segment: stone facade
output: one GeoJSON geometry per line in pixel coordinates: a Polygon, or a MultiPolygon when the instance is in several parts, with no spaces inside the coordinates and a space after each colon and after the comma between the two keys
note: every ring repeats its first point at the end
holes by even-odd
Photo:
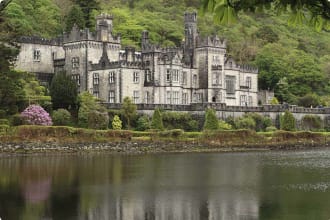
{"type": "Polygon", "coordinates": [[[137,51],[133,48],[121,48],[121,37],[112,35],[112,16],[103,14],[97,17],[96,32],[91,32],[87,29],[83,30],[74,27],[70,33],[65,33],[60,39],[48,41],[43,39],[26,38],[21,41],[22,49],[17,60],[17,68],[31,72],[51,74],[64,70],[75,79],[79,87],[79,92],[88,91],[107,103],[121,103],[126,96],[131,97],[135,104],[155,104],[188,105],[199,103],[221,103],[231,106],[257,106],[258,77],[258,70],[250,67],[236,64],[234,60],[226,55],[226,42],[216,36],[203,38],[199,36],[197,28],[197,14],[193,12],[184,14],[185,40],[180,48],[161,48],[150,43],[148,31],[142,32],[141,51],[137,51]]]}

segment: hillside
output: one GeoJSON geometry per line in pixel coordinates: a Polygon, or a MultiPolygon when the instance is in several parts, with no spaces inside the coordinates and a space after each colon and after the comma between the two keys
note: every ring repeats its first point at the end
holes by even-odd
{"type": "MultiPolygon", "coordinates": [[[[274,89],[279,100],[307,106],[320,104],[328,105],[330,90],[329,82],[330,74],[330,32],[316,32],[313,28],[306,26],[292,27],[287,25],[288,15],[284,14],[278,15],[271,10],[257,13],[240,13],[240,23],[229,27],[225,27],[215,24],[210,15],[199,15],[198,22],[200,34],[205,35],[217,34],[228,41],[228,53],[241,63],[247,63],[259,67],[259,88],[264,89],[274,89]]],[[[99,0],[97,9],[91,12],[91,18],[102,12],[114,14],[114,32],[122,34],[122,45],[139,47],[140,38],[142,30],[149,30],[152,41],[163,46],[180,46],[183,38],[183,15],[184,11],[198,10],[199,0],[189,1],[184,0],[99,0]]],[[[7,23],[20,35],[40,35],[46,37],[53,37],[68,29],[67,24],[72,26],[72,17],[86,16],[77,10],[73,14],[71,9],[74,4],[67,0],[14,0],[6,10],[7,23]]],[[[87,22],[80,24],[82,28],[89,24],[93,24],[93,18],[87,22]]]]}

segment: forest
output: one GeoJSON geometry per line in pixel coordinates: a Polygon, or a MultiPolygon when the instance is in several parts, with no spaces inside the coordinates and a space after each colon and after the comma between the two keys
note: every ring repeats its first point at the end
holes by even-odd
{"type": "Polygon", "coordinates": [[[121,33],[123,46],[133,46],[139,49],[142,30],[148,30],[152,41],[163,46],[180,46],[184,37],[183,22],[183,15],[185,11],[197,11],[199,34],[203,36],[216,34],[227,40],[228,48],[228,55],[232,56],[241,64],[248,64],[259,68],[259,89],[274,90],[278,101],[310,107],[319,105],[330,106],[330,30],[329,25],[325,25],[320,31],[307,24],[301,25],[289,25],[290,12],[278,13],[271,7],[267,9],[252,12],[244,11],[238,12],[238,22],[234,24],[224,25],[214,20],[211,13],[201,13],[201,0],[70,0],[13,0],[4,11],[2,25],[17,36],[28,35],[36,35],[48,38],[56,37],[62,33],[70,31],[75,22],[80,28],[87,28],[94,29],[95,16],[103,12],[114,15],[114,33],[121,33]]]}

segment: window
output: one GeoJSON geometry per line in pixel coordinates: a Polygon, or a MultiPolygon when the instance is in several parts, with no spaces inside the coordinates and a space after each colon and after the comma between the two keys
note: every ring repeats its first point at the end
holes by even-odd
{"type": "Polygon", "coordinates": [[[235,94],[235,87],[236,77],[234,76],[226,76],[226,94],[231,94],[231,95],[235,94]]]}
{"type": "Polygon", "coordinates": [[[188,93],[182,93],[182,104],[188,104],[188,93]]]}
{"type": "Polygon", "coordinates": [[[247,99],[246,95],[241,95],[240,98],[240,105],[243,106],[247,106],[247,102],[246,97],[247,99]]]}
{"type": "Polygon", "coordinates": [[[70,77],[72,77],[72,81],[73,79],[79,87],[80,85],[80,75],[78,74],[74,74],[70,77]]]}
{"type": "Polygon", "coordinates": [[[99,74],[97,73],[93,73],[93,83],[94,85],[98,85],[99,83],[99,74]]]}
{"type": "Polygon", "coordinates": [[[248,106],[253,106],[253,101],[252,96],[249,96],[248,99],[248,106]]]}
{"type": "Polygon", "coordinates": [[[173,104],[180,104],[180,102],[178,101],[180,101],[179,97],[179,93],[180,92],[177,91],[173,92],[173,104]]]}
{"type": "Polygon", "coordinates": [[[96,96],[94,97],[99,98],[99,91],[96,89],[94,89],[93,92],[93,96],[96,96]]]}
{"type": "Polygon", "coordinates": [[[109,83],[111,84],[115,82],[115,72],[113,71],[111,72],[109,72],[109,83]]]}
{"type": "Polygon", "coordinates": [[[246,77],[246,86],[250,89],[252,85],[252,81],[251,77],[246,77]]]}
{"type": "Polygon", "coordinates": [[[171,104],[171,91],[167,91],[166,96],[166,102],[167,104],[171,104]]]}
{"type": "Polygon", "coordinates": [[[136,105],[139,101],[139,91],[133,91],[133,101],[136,105]]]}
{"type": "Polygon", "coordinates": [[[71,61],[72,61],[72,68],[74,69],[79,68],[79,57],[73,57],[71,61]]]}
{"type": "Polygon", "coordinates": [[[151,80],[151,73],[150,69],[146,69],[145,72],[145,76],[146,82],[150,82],[151,80]]]}
{"type": "Polygon", "coordinates": [[[41,53],[39,49],[35,49],[33,52],[33,61],[38,62],[40,62],[41,58],[41,53]]]}
{"type": "Polygon", "coordinates": [[[194,97],[195,95],[195,102],[202,102],[203,100],[203,94],[201,93],[195,93],[194,97]]]}
{"type": "Polygon", "coordinates": [[[193,76],[193,86],[196,87],[197,87],[197,76],[195,73],[193,76]]]}
{"type": "Polygon", "coordinates": [[[221,73],[219,72],[213,72],[212,75],[212,85],[220,85],[221,83],[221,73]]]}
{"type": "Polygon", "coordinates": [[[150,102],[150,94],[147,90],[145,93],[145,101],[143,101],[147,104],[151,103],[150,102]]]}
{"type": "Polygon", "coordinates": [[[171,70],[169,69],[167,69],[166,76],[166,82],[170,82],[171,80],[171,70]]]}
{"type": "Polygon", "coordinates": [[[179,70],[173,70],[172,73],[173,73],[172,78],[173,82],[179,82],[179,70]]]}
{"type": "Polygon", "coordinates": [[[115,91],[109,91],[108,102],[111,103],[115,103],[115,91]]]}
{"type": "Polygon", "coordinates": [[[182,83],[183,85],[187,85],[187,72],[182,72],[182,83]]]}
{"type": "Polygon", "coordinates": [[[139,72],[134,72],[133,75],[133,82],[135,83],[139,83],[139,72]]]}

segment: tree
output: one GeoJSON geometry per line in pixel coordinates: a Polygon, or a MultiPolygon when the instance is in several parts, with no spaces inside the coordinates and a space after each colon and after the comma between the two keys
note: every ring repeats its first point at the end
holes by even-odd
{"type": "Polygon", "coordinates": [[[121,110],[123,112],[123,116],[124,116],[127,122],[127,128],[130,129],[131,127],[131,122],[132,120],[136,115],[137,106],[135,105],[129,97],[125,97],[123,101],[123,102],[121,110]]]}
{"type": "Polygon", "coordinates": [[[93,10],[99,10],[100,8],[99,3],[95,0],[75,0],[75,3],[80,6],[81,9],[83,13],[85,22],[85,26],[88,28],[93,28],[92,15],[93,10]]]}
{"type": "Polygon", "coordinates": [[[79,29],[83,29],[85,26],[84,14],[83,13],[81,9],[78,5],[73,5],[70,10],[66,18],[65,26],[65,30],[67,33],[71,31],[73,26],[76,25],[79,29]]]}
{"type": "Polygon", "coordinates": [[[289,23],[295,25],[304,23],[308,22],[305,16],[305,11],[309,11],[309,20],[319,31],[324,27],[327,20],[330,20],[330,2],[327,0],[298,0],[300,1],[292,0],[262,0],[254,1],[232,0],[202,0],[202,7],[204,12],[206,11],[210,12],[214,14],[214,19],[222,24],[231,24],[236,22],[237,13],[241,11],[253,11],[265,9],[271,9],[272,3],[279,13],[280,12],[287,11],[289,7],[292,11],[289,19],[289,23]]]}
{"type": "Polygon", "coordinates": [[[292,113],[287,110],[286,110],[282,116],[280,118],[280,126],[281,130],[292,131],[294,131],[296,128],[296,121],[292,113]]]}
{"type": "Polygon", "coordinates": [[[215,110],[211,109],[206,109],[205,115],[204,130],[215,130],[219,129],[219,126],[218,119],[217,119],[215,110]]]}
{"type": "Polygon", "coordinates": [[[66,109],[75,109],[77,105],[77,97],[78,93],[77,91],[78,89],[76,84],[75,81],[73,81],[71,77],[64,72],[63,72],[55,74],[52,80],[50,87],[50,93],[52,100],[54,110],[55,109],[63,108],[66,109]]]}
{"type": "Polygon", "coordinates": [[[78,126],[80,127],[96,129],[105,129],[108,127],[109,119],[108,113],[106,108],[98,103],[95,97],[89,93],[87,92],[82,92],[78,97],[79,102],[78,121],[78,126]]]}
{"type": "Polygon", "coordinates": [[[112,122],[112,128],[115,130],[121,130],[122,128],[122,122],[119,117],[118,115],[115,115],[112,122]]]}
{"type": "Polygon", "coordinates": [[[60,109],[53,111],[52,115],[52,119],[55,126],[56,125],[61,126],[70,125],[71,121],[71,116],[70,112],[65,109],[60,109]]]}
{"type": "Polygon", "coordinates": [[[162,117],[162,116],[161,112],[159,108],[156,108],[154,111],[152,118],[151,127],[153,129],[163,130],[164,128],[162,117]]]}

